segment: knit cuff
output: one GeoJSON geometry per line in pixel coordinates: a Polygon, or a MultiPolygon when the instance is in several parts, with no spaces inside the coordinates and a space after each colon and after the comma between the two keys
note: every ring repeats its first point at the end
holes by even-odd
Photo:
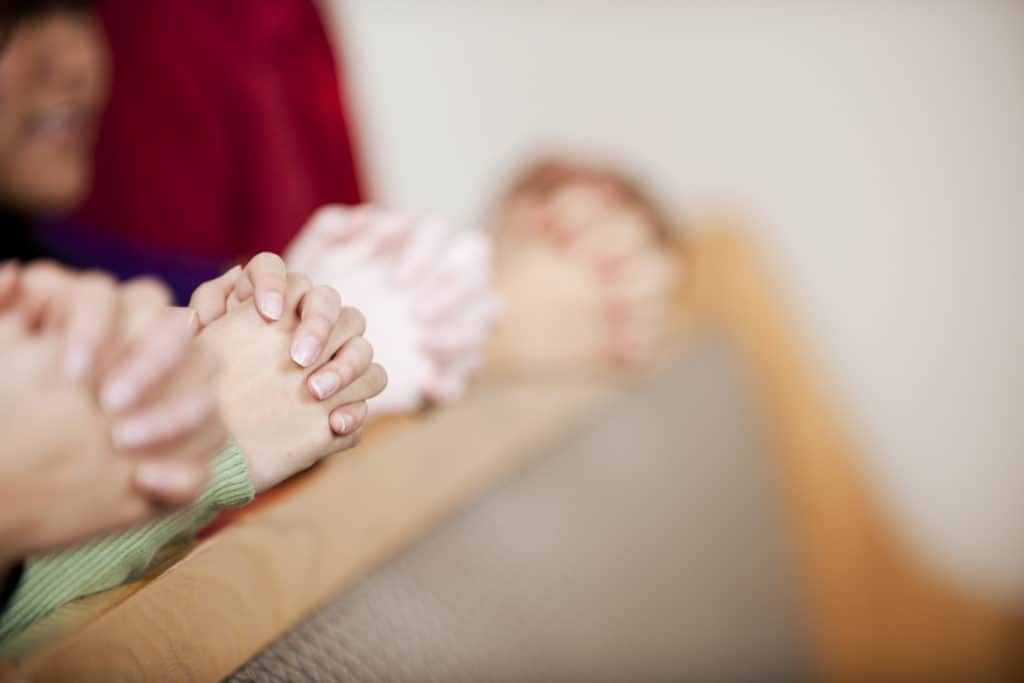
{"type": "Polygon", "coordinates": [[[6,609],[0,616],[0,656],[16,654],[17,648],[10,644],[12,637],[55,609],[72,600],[117,586],[132,578],[142,576],[151,565],[157,552],[169,543],[192,534],[208,522],[216,510],[245,504],[255,496],[242,453],[234,443],[228,443],[211,462],[211,477],[207,489],[193,505],[143,525],[60,551],[30,558],[26,563],[23,576],[6,609]]]}
{"type": "Polygon", "coordinates": [[[232,440],[221,450],[211,463],[210,482],[205,492],[201,495],[197,507],[212,510],[220,510],[245,505],[253,500],[255,492],[243,454],[237,445],[232,440]]]}

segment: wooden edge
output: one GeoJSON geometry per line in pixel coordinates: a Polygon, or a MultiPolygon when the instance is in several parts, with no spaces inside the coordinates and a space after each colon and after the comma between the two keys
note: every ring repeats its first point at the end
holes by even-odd
{"type": "Polygon", "coordinates": [[[610,398],[615,392],[593,384],[572,386],[484,385],[462,403],[423,419],[411,420],[397,428],[376,430],[353,455],[330,461],[290,491],[199,545],[188,557],[63,640],[25,662],[22,670],[37,681],[78,680],[220,680],[338,591],[350,585],[391,554],[424,533],[438,521],[502,475],[525,462],[537,447],[610,398]]]}
{"type": "Polygon", "coordinates": [[[705,317],[715,320],[736,340],[752,372],[775,444],[804,582],[820,673],[825,680],[927,680],[958,678],[974,680],[1020,680],[1024,622],[1012,606],[992,604],[923,563],[882,515],[878,499],[862,472],[855,440],[844,429],[809,353],[803,345],[764,260],[751,241],[732,227],[737,222],[727,218],[700,245],[697,268],[706,273],[696,281],[703,290],[693,299],[706,307],[705,317]]]}
{"type": "Polygon", "coordinates": [[[8,658],[16,660],[23,658],[19,653],[34,653],[43,651],[51,645],[81,629],[97,618],[136,593],[140,589],[184,558],[197,542],[193,540],[172,543],[158,550],[144,575],[129,582],[100,593],[89,595],[66,604],[14,636],[5,646],[8,658]]]}
{"type": "MultiPolygon", "coordinates": [[[[81,629],[25,663],[24,670],[38,680],[215,680],[227,675],[330,596],[343,589],[499,477],[525,462],[536,448],[616,394],[603,383],[509,384],[491,379],[460,405],[427,418],[380,426],[354,455],[331,462],[200,546],[183,561],[124,600],[97,606],[92,619],[81,629]]],[[[718,220],[688,244],[690,279],[680,296],[681,308],[691,314],[686,328],[714,327],[735,341],[750,369],[777,448],[777,466],[784,484],[820,675],[827,680],[932,678],[968,667],[982,679],[1011,678],[1020,670],[1021,620],[1008,608],[979,602],[925,567],[888,527],[859,468],[856,448],[830,403],[761,256],[732,219],[718,220]]]]}

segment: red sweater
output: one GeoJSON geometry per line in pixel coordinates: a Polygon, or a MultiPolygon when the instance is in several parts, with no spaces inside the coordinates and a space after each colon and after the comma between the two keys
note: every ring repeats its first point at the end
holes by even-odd
{"type": "Polygon", "coordinates": [[[318,12],[311,0],[104,0],[99,6],[113,54],[115,73],[112,92],[97,147],[95,186],[91,197],[76,218],[100,235],[177,257],[209,260],[242,258],[261,250],[281,251],[313,211],[327,202],[356,203],[363,199],[350,132],[349,117],[342,104],[343,84],[318,12]]]}

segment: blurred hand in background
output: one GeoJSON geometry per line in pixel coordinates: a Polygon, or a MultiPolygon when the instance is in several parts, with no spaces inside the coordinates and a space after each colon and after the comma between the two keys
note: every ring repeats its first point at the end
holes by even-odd
{"type": "Polygon", "coordinates": [[[316,213],[284,254],[289,268],[334,286],[348,302],[372,313],[371,327],[377,359],[390,371],[391,383],[371,405],[376,413],[414,410],[426,403],[445,403],[463,394],[474,372],[481,366],[486,343],[500,308],[492,282],[491,241],[479,231],[458,230],[443,219],[416,213],[367,207],[349,208],[329,205],[316,213]]]}
{"type": "Polygon", "coordinates": [[[5,438],[0,459],[6,513],[3,522],[4,548],[14,558],[77,541],[102,532],[146,521],[169,508],[189,504],[201,491],[208,476],[208,462],[227,438],[213,401],[213,361],[193,342],[186,318],[168,308],[169,294],[160,285],[142,280],[121,286],[96,273],[76,273],[51,264],[34,264],[19,272],[12,266],[5,267],[0,288],[0,361],[5,379],[0,397],[5,438]]]}
{"type": "Polygon", "coordinates": [[[498,281],[508,309],[493,346],[493,355],[497,364],[520,370],[539,369],[572,370],[646,366],[656,358],[673,333],[673,310],[682,275],[678,237],[652,199],[635,183],[610,169],[560,161],[543,161],[529,168],[514,182],[501,203],[496,221],[498,281]]]}

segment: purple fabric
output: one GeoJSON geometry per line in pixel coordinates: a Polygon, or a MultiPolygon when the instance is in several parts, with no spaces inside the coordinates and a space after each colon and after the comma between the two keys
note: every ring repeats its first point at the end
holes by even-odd
{"type": "Polygon", "coordinates": [[[180,305],[187,304],[192,293],[198,285],[221,274],[232,265],[223,261],[199,258],[194,255],[155,249],[144,243],[145,236],[137,242],[97,230],[74,218],[42,220],[35,228],[35,237],[41,250],[49,257],[80,269],[98,269],[110,272],[122,280],[140,276],[149,276],[159,278],[173,290],[176,302],[180,305]]]}

